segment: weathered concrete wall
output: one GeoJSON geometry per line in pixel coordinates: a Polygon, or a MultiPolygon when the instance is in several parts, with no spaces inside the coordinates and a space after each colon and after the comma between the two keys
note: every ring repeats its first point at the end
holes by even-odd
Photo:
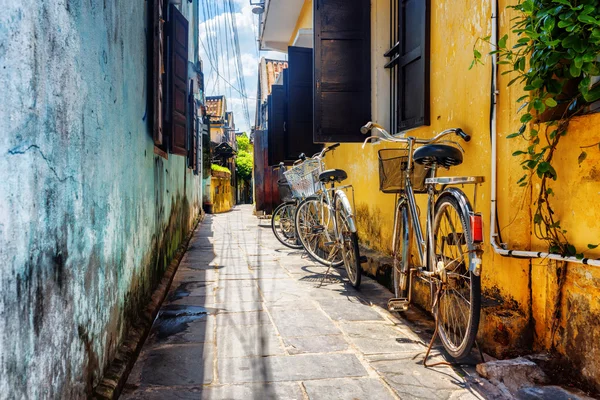
{"type": "MultiPolygon", "coordinates": [[[[166,160],[155,155],[151,136],[147,81],[147,0],[104,0],[76,1],[0,0],[0,87],[4,88],[0,114],[0,313],[0,398],[81,398],[89,394],[126,332],[129,322],[146,301],[185,233],[189,230],[200,209],[199,179],[186,168],[184,156],[171,156],[166,160]]],[[[191,19],[191,6],[185,2],[183,13],[191,19]]]]}

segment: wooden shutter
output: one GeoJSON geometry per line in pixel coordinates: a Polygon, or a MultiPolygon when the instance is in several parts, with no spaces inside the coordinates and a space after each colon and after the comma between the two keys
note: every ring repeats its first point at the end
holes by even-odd
{"type": "Polygon", "coordinates": [[[370,25],[370,0],[314,0],[314,55],[315,90],[314,103],[314,142],[361,142],[365,138],[360,132],[361,126],[370,121],[371,116],[370,25]]]}
{"type": "Polygon", "coordinates": [[[429,98],[430,86],[430,51],[429,47],[430,25],[430,0],[401,0],[401,5],[399,9],[399,24],[398,59],[398,127],[400,131],[430,124],[430,102],[429,98]]]}
{"type": "Polygon", "coordinates": [[[309,156],[319,151],[323,147],[313,143],[313,125],[314,121],[313,100],[313,50],[308,48],[288,47],[288,68],[284,72],[284,87],[287,93],[287,116],[285,136],[285,161],[296,161],[300,153],[304,153],[309,156]]]}
{"type": "Polygon", "coordinates": [[[163,0],[154,0],[152,3],[153,43],[153,60],[152,79],[153,101],[153,137],[155,145],[162,145],[163,141],[163,97],[164,49],[164,36],[163,27],[164,23],[163,14],[163,0]]]}
{"type": "Polygon", "coordinates": [[[284,86],[280,85],[273,85],[271,95],[268,96],[268,143],[267,147],[268,155],[268,165],[275,165],[285,160],[284,155],[284,136],[285,124],[286,98],[284,86]]]}
{"type": "Polygon", "coordinates": [[[188,22],[185,18],[175,6],[171,3],[170,12],[169,37],[170,61],[169,75],[170,95],[169,103],[170,111],[170,123],[171,149],[172,153],[180,155],[187,155],[188,142],[187,116],[188,98],[187,74],[188,64],[188,22]]]}
{"type": "Polygon", "coordinates": [[[188,101],[188,109],[190,117],[189,122],[189,140],[188,163],[188,167],[196,171],[197,161],[197,146],[198,140],[197,136],[198,132],[197,125],[197,108],[195,103],[194,92],[195,91],[194,86],[195,81],[192,79],[190,81],[188,101]]]}

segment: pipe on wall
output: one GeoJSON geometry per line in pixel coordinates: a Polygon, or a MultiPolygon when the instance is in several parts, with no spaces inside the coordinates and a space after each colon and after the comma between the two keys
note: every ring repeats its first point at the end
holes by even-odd
{"type": "MultiPolygon", "coordinates": [[[[504,257],[522,258],[527,259],[536,258],[540,258],[577,263],[595,266],[600,266],[600,260],[586,258],[580,259],[570,256],[568,257],[545,252],[539,252],[509,249],[503,244],[498,243],[499,234],[497,231],[496,217],[497,213],[497,101],[499,93],[497,87],[497,80],[498,76],[497,71],[498,62],[496,52],[492,56],[492,99],[491,122],[490,126],[491,132],[491,202],[490,225],[490,242],[495,252],[504,257]]],[[[498,39],[498,0],[491,0],[492,33],[490,39],[492,46],[492,50],[496,50],[498,39]]]]}

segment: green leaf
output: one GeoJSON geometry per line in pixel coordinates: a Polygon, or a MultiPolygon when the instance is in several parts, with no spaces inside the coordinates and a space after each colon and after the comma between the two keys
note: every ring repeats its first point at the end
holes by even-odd
{"type": "Polygon", "coordinates": [[[580,76],[581,72],[581,69],[577,67],[578,66],[574,63],[570,65],[569,72],[571,76],[575,78],[580,76]]]}
{"type": "Polygon", "coordinates": [[[505,137],[508,139],[514,138],[522,135],[520,134],[522,133],[517,132],[510,134],[505,137]]]}
{"type": "Polygon", "coordinates": [[[576,35],[570,35],[568,36],[562,40],[562,46],[568,49],[571,48],[577,48],[581,46],[581,42],[582,40],[580,36],[576,35]]]}
{"type": "Polygon", "coordinates": [[[546,191],[546,195],[553,195],[554,197],[554,193],[552,189],[550,188],[549,187],[546,191]]]}
{"type": "Polygon", "coordinates": [[[477,60],[473,59],[468,69],[469,70],[471,70],[474,66],[476,62],[476,61],[477,60]]]}
{"type": "Polygon", "coordinates": [[[513,152],[512,154],[513,156],[517,156],[525,154],[527,154],[526,152],[518,150],[518,151],[513,152]]]}
{"type": "Polygon", "coordinates": [[[536,224],[540,224],[542,221],[542,216],[539,214],[535,214],[534,217],[534,223],[536,224]]]}
{"type": "Polygon", "coordinates": [[[581,164],[587,157],[587,153],[584,151],[582,151],[578,158],[578,164],[581,164]]]}
{"type": "Polygon", "coordinates": [[[518,62],[518,66],[519,70],[524,71],[525,69],[526,62],[525,57],[521,57],[518,62]]]}
{"type": "Polygon", "coordinates": [[[476,49],[473,49],[473,51],[475,59],[480,59],[482,56],[480,52],[476,49]]]}
{"type": "Polygon", "coordinates": [[[571,7],[571,3],[567,0],[553,0],[554,3],[557,3],[569,6],[570,7],[571,7]]]}
{"type": "Polygon", "coordinates": [[[594,245],[593,244],[589,244],[587,245],[588,249],[594,249],[598,247],[599,246],[598,244],[594,245]]]}
{"type": "Polygon", "coordinates": [[[567,255],[572,256],[576,254],[577,254],[577,252],[575,246],[568,244],[567,247],[567,255]]]}
{"type": "Polygon", "coordinates": [[[541,113],[543,113],[544,112],[546,107],[545,106],[543,102],[539,99],[536,99],[533,101],[533,105],[534,109],[541,113]]]}
{"type": "Polygon", "coordinates": [[[520,119],[520,122],[524,124],[530,122],[533,118],[533,117],[530,113],[526,113],[528,114],[524,114],[520,119]]]}
{"type": "Polygon", "coordinates": [[[581,22],[588,24],[593,24],[597,25],[598,23],[598,21],[593,17],[589,15],[584,14],[580,14],[577,19],[581,22]]]}
{"type": "Polygon", "coordinates": [[[550,169],[551,165],[547,162],[541,162],[538,166],[538,172],[543,173],[548,172],[550,169]]]}
{"type": "Polygon", "coordinates": [[[534,88],[538,89],[542,87],[544,83],[544,80],[541,78],[535,78],[531,83],[531,84],[534,88]]]}
{"type": "Polygon", "coordinates": [[[529,96],[530,95],[525,95],[516,100],[517,103],[519,103],[528,98],[529,96]]]}
{"type": "Polygon", "coordinates": [[[557,106],[557,103],[555,99],[551,98],[547,98],[545,101],[545,103],[548,107],[552,108],[557,106]]]}
{"type": "Polygon", "coordinates": [[[506,47],[506,43],[508,38],[508,35],[506,34],[501,38],[499,39],[498,43],[498,47],[500,48],[504,48],[506,47]]]}
{"type": "Polygon", "coordinates": [[[584,94],[584,100],[590,103],[596,101],[600,98],[600,85],[598,85],[589,90],[587,94],[584,94]]]}

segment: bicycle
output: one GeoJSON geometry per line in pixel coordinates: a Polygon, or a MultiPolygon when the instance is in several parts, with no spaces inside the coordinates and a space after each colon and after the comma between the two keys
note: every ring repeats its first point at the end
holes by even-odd
{"type": "MultiPolygon", "coordinates": [[[[289,183],[282,172],[278,181],[279,192],[282,203],[276,207],[271,218],[271,227],[276,238],[284,245],[293,249],[301,249],[303,246],[297,237],[294,219],[296,209],[301,199],[294,197],[289,183]]],[[[273,170],[285,171],[285,166],[283,162],[278,165],[273,167],[273,170]]]]}
{"type": "MultiPolygon", "coordinates": [[[[298,237],[309,255],[315,260],[330,267],[344,264],[351,285],[356,288],[360,286],[362,270],[358,242],[358,237],[355,219],[350,202],[344,191],[353,187],[349,185],[335,187],[336,183],[340,183],[348,178],[346,172],[339,169],[324,170],[323,159],[326,154],[339,146],[339,143],[327,147],[302,164],[305,168],[302,174],[296,174],[291,170],[284,173],[292,185],[292,190],[300,188],[308,196],[296,207],[295,222],[298,237]]],[[[324,277],[328,276],[329,268],[324,277]]]]}
{"type": "Polygon", "coordinates": [[[474,212],[470,202],[464,192],[454,185],[473,184],[475,199],[477,186],[485,180],[479,176],[455,177],[435,177],[439,167],[448,168],[462,163],[464,150],[458,143],[440,139],[453,133],[467,142],[472,138],[459,128],[448,129],[429,139],[393,136],[378,124],[370,122],[361,128],[363,135],[372,130],[378,130],[384,138],[373,136],[366,139],[363,147],[369,140],[380,139],[390,142],[407,144],[406,149],[379,149],[380,190],[386,193],[397,193],[398,199],[395,210],[392,248],[395,297],[389,300],[388,307],[391,311],[406,311],[411,303],[415,277],[429,283],[430,305],[437,325],[432,343],[438,333],[446,350],[454,359],[461,360],[469,354],[475,341],[479,323],[481,302],[481,285],[480,281],[483,234],[481,214],[474,212]],[[426,230],[424,237],[414,193],[427,194],[426,230]],[[413,240],[418,254],[418,265],[412,265],[411,244],[413,240]]]}

